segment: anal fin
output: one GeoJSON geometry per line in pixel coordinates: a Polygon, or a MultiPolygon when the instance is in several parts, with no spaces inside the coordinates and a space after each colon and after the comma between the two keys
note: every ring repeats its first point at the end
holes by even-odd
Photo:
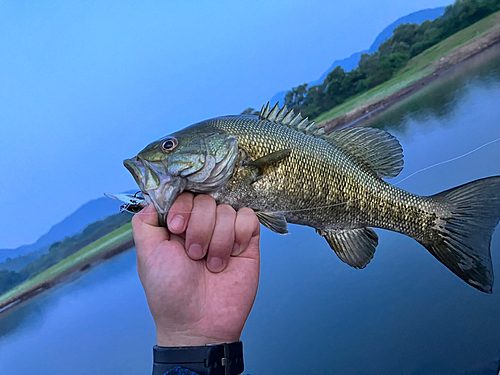
{"type": "Polygon", "coordinates": [[[258,218],[260,223],[272,231],[281,234],[289,234],[287,223],[286,219],[282,213],[276,212],[271,213],[267,212],[257,211],[255,213],[258,218]]]}
{"type": "Polygon", "coordinates": [[[342,261],[355,268],[360,269],[365,268],[373,257],[378,243],[378,236],[371,228],[358,228],[358,229],[322,231],[318,232],[325,238],[332,249],[342,261]]]}

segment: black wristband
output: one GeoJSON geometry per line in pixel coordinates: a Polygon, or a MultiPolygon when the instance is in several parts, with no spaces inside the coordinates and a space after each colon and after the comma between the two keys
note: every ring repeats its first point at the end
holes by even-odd
{"type": "Polygon", "coordinates": [[[188,347],[167,347],[153,346],[153,375],[163,375],[168,371],[179,366],[197,373],[200,375],[233,375],[240,374],[244,371],[243,358],[243,352],[242,341],[229,344],[225,343],[219,344],[212,344],[204,346],[188,347]]]}

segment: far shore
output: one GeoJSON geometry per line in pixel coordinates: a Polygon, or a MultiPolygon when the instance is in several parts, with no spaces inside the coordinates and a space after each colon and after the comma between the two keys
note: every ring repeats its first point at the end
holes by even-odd
{"type": "Polygon", "coordinates": [[[350,126],[363,126],[363,123],[374,115],[378,115],[392,106],[416,93],[431,83],[440,78],[446,72],[458,65],[491,49],[500,45],[500,26],[488,32],[455,49],[439,59],[429,64],[420,70],[430,70],[431,73],[416,81],[411,83],[390,95],[374,101],[367,101],[356,108],[340,116],[320,122],[318,126],[324,128],[327,132],[350,126]]]}
{"type": "Polygon", "coordinates": [[[0,313],[43,292],[62,282],[69,280],[73,280],[87,270],[96,265],[134,247],[134,239],[130,236],[125,236],[123,240],[108,247],[77,263],[52,277],[47,277],[18,293],[12,295],[11,297],[4,300],[0,300],[0,313]]]}

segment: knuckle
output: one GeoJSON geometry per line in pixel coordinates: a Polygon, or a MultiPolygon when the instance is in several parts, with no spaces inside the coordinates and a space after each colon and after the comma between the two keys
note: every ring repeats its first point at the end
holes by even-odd
{"type": "Polygon", "coordinates": [[[229,242],[219,241],[211,241],[210,246],[210,252],[212,255],[216,253],[217,254],[223,254],[227,252],[228,252],[229,246],[230,248],[229,242]]]}
{"type": "Polygon", "coordinates": [[[217,212],[220,213],[231,214],[235,214],[236,212],[232,206],[224,204],[222,205],[217,206],[217,212]]]}
{"type": "Polygon", "coordinates": [[[191,193],[182,193],[174,202],[170,210],[175,212],[178,211],[184,211],[189,210],[193,203],[193,198],[191,193]]]}
{"type": "Polygon", "coordinates": [[[215,199],[210,196],[205,194],[201,194],[194,197],[194,201],[197,203],[214,205],[215,207],[215,199]]]}
{"type": "Polygon", "coordinates": [[[258,220],[257,217],[252,209],[245,207],[243,208],[242,208],[238,211],[238,215],[244,220],[248,222],[255,222],[255,220],[258,220]]]}
{"type": "Polygon", "coordinates": [[[137,227],[139,225],[140,221],[140,219],[138,215],[134,215],[131,220],[132,224],[133,227],[137,227]]]}
{"type": "Polygon", "coordinates": [[[243,227],[248,229],[255,226],[259,224],[259,220],[255,213],[252,209],[246,207],[242,208],[238,211],[238,216],[239,220],[243,227]]]}
{"type": "Polygon", "coordinates": [[[184,191],[185,192],[181,193],[177,199],[192,199],[194,197],[193,193],[184,191]]]}
{"type": "Polygon", "coordinates": [[[242,207],[244,208],[239,209],[238,213],[241,213],[247,215],[254,215],[254,211],[251,209],[247,207],[242,207]]]}

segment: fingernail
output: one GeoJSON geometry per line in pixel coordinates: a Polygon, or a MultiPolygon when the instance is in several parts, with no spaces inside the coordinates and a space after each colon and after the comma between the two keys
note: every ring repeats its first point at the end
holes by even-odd
{"type": "Polygon", "coordinates": [[[219,258],[214,257],[210,258],[208,263],[208,267],[211,272],[220,272],[223,268],[223,263],[221,259],[219,258]]]}
{"type": "Polygon", "coordinates": [[[171,229],[177,231],[179,231],[183,229],[184,225],[184,219],[182,216],[178,215],[172,219],[172,220],[170,224],[171,229]]]}
{"type": "Polygon", "coordinates": [[[202,258],[203,256],[203,251],[202,247],[198,244],[193,244],[189,247],[188,252],[189,256],[193,259],[195,259],[197,260],[202,258]]]}
{"type": "Polygon", "coordinates": [[[231,255],[234,256],[238,255],[240,248],[239,244],[235,243],[234,244],[232,250],[231,255]]]}

